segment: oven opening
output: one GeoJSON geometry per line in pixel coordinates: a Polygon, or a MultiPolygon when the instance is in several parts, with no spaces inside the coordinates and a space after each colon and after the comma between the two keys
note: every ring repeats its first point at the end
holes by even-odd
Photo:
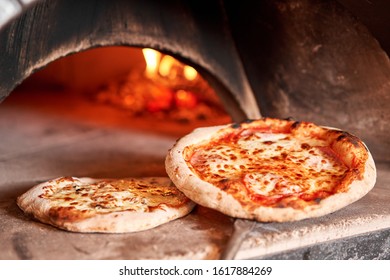
{"type": "Polygon", "coordinates": [[[16,99],[21,99],[35,107],[51,108],[54,113],[99,123],[149,129],[158,132],[181,136],[198,127],[222,124],[231,122],[231,118],[226,112],[222,103],[214,90],[195,68],[182,62],[170,55],[148,48],[122,47],[102,47],[80,52],[57,60],[27,78],[11,95],[16,99]],[[69,107],[76,109],[72,111],[69,107]]]}
{"type": "Polygon", "coordinates": [[[153,176],[166,176],[164,161],[167,153],[177,139],[198,127],[230,123],[231,119],[214,90],[195,68],[167,55],[152,49],[123,47],[104,47],[77,53],[55,61],[29,77],[7,97],[0,107],[0,119],[4,120],[1,130],[8,145],[2,145],[2,157],[7,159],[24,158],[24,163],[17,168],[24,181],[33,183],[61,176],[111,177],[115,178],[153,176]]]}

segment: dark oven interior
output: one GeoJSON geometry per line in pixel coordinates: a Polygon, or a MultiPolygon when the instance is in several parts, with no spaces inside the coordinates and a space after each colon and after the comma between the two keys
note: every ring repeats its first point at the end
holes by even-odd
{"type": "Polygon", "coordinates": [[[325,217],[286,224],[258,224],[243,242],[236,258],[389,258],[390,211],[387,206],[390,200],[390,142],[387,137],[390,126],[390,35],[388,28],[390,21],[384,11],[390,7],[386,1],[310,0],[224,1],[140,1],[136,0],[94,1],[20,1],[0,1],[0,99],[1,169],[0,174],[1,210],[0,219],[5,228],[3,232],[0,259],[215,259],[220,257],[233,231],[233,219],[200,206],[188,216],[148,232],[118,235],[72,234],[35,222],[24,216],[15,204],[15,198],[36,183],[62,175],[100,177],[149,176],[165,176],[164,163],[165,153],[176,140],[196,127],[220,124],[265,116],[309,121],[346,130],[362,138],[372,152],[378,168],[377,186],[366,197],[343,210],[325,217]],[[158,52],[160,67],[164,57],[171,62],[168,74],[157,73],[149,81],[136,75],[145,75],[148,64],[144,52],[147,48],[158,52]],[[126,88],[143,90],[151,90],[164,87],[164,94],[159,90],[146,102],[125,94],[126,88]],[[197,74],[196,80],[184,74],[184,68],[197,74]],[[116,100],[104,94],[113,91],[117,94],[116,100]],[[179,69],[174,78],[170,79],[173,69],[179,69]],[[100,97],[111,104],[98,102],[100,97]]]}

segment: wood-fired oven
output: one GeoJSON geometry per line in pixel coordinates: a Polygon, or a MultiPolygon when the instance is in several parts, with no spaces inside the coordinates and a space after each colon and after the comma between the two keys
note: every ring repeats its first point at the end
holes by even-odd
{"type": "Polygon", "coordinates": [[[390,123],[390,22],[385,11],[390,8],[386,1],[310,0],[221,1],[89,0],[85,1],[65,0],[0,0],[0,102],[0,185],[1,259],[219,259],[230,238],[234,237],[234,220],[219,213],[200,207],[186,217],[146,232],[127,234],[81,234],[66,232],[34,221],[24,216],[15,203],[16,197],[38,182],[64,175],[102,177],[146,176],[165,176],[164,161],[166,152],[176,139],[198,126],[211,125],[266,116],[304,120],[349,131],[363,139],[373,154],[378,170],[377,184],[367,196],[344,209],[324,217],[291,223],[275,224],[257,224],[244,239],[235,258],[307,259],[389,258],[390,230],[390,143],[389,139],[390,123]],[[92,92],[102,91],[90,86],[110,76],[111,85],[119,87],[123,84],[115,77],[127,62],[137,64],[144,49],[158,50],[159,55],[173,58],[181,68],[194,69],[202,79],[202,85],[180,91],[176,88],[167,100],[158,104],[163,111],[175,103],[188,113],[201,98],[187,94],[197,89],[215,103],[222,112],[218,117],[204,113],[194,121],[182,117],[170,118],[156,111],[155,103],[143,106],[131,116],[128,111],[96,102],[92,92]],[[101,75],[98,70],[116,61],[117,66],[101,75]],[[148,107],[153,114],[142,114],[148,107]]]}

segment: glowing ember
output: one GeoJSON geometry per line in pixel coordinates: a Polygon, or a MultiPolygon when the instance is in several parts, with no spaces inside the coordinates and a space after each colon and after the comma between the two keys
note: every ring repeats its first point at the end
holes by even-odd
{"type": "Polygon", "coordinates": [[[198,102],[196,96],[192,93],[188,91],[184,90],[178,90],[175,94],[175,103],[177,107],[181,107],[190,109],[195,108],[198,102]]]}
{"type": "Polygon", "coordinates": [[[125,109],[133,115],[156,114],[161,117],[185,122],[202,119],[209,119],[221,116],[226,115],[215,93],[205,81],[201,78],[193,67],[183,64],[169,55],[163,55],[157,51],[150,49],[143,49],[146,66],[143,72],[133,72],[120,80],[114,81],[107,85],[99,92],[97,97],[99,101],[115,105],[125,109]]]}

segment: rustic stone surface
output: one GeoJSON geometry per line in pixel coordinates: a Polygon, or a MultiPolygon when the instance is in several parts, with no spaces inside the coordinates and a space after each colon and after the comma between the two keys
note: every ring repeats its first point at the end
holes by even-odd
{"type": "Polygon", "coordinates": [[[0,246],[1,250],[0,259],[217,259],[229,231],[230,223],[229,219],[215,212],[198,209],[186,217],[144,232],[123,234],[86,234],[66,232],[33,220],[23,215],[13,199],[9,199],[0,203],[0,218],[2,226],[1,235],[2,242],[0,246]]]}
{"type": "Polygon", "coordinates": [[[370,233],[327,242],[301,248],[272,255],[263,256],[262,259],[287,260],[335,260],[390,260],[390,230],[387,229],[379,231],[370,233]]]}

